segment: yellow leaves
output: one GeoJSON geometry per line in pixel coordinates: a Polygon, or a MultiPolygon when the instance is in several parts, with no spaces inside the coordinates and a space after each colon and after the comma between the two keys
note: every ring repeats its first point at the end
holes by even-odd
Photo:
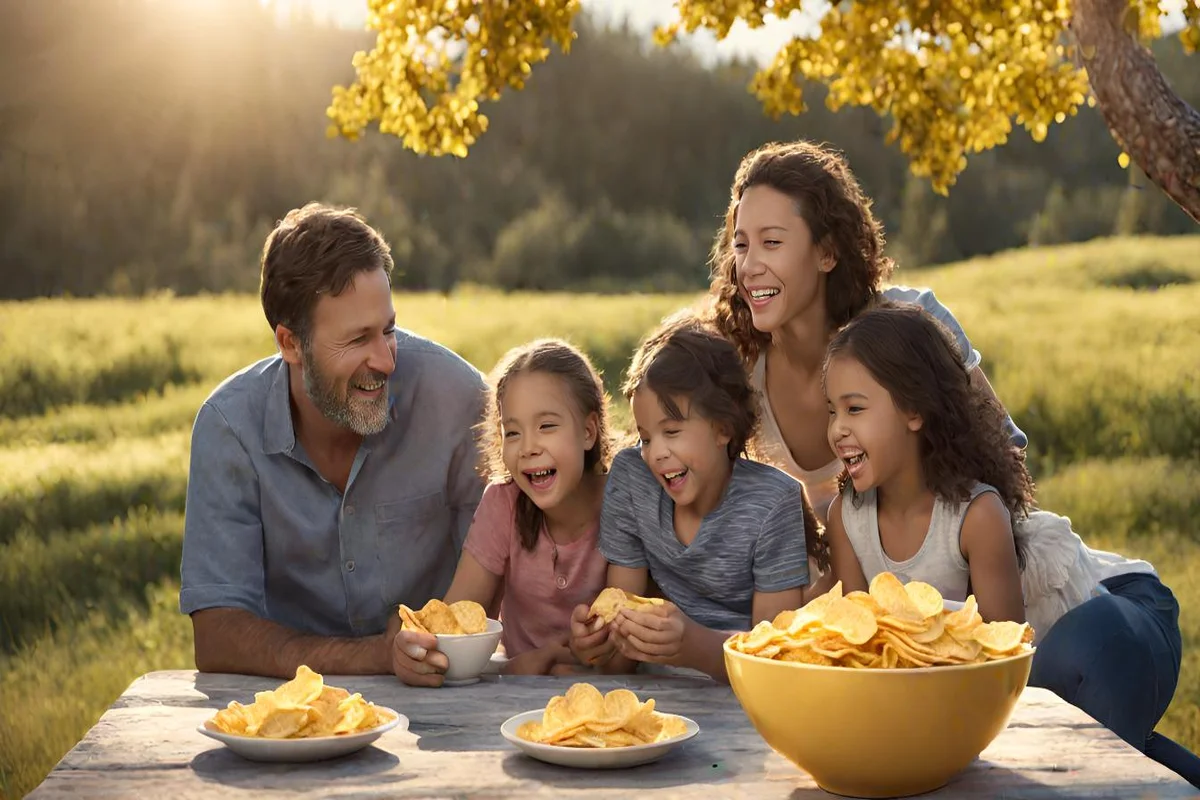
{"type": "MultiPolygon", "coordinates": [[[[804,82],[819,82],[828,85],[827,105],[834,110],[850,105],[868,107],[893,121],[887,137],[909,157],[913,174],[929,177],[936,192],[946,194],[971,155],[1005,143],[1015,123],[1039,142],[1083,105],[1094,106],[1084,69],[1077,65],[1070,32],[1071,0],[877,0],[873,2],[833,3],[822,18],[820,36],[789,40],[753,78],[749,87],[770,116],[804,113],[804,82]]],[[[478,101],[498,99],[505,88],[521,90],[535,65],[548,58],[550,42],[569,52],[578,0],[369,0],[368,26],[379,32],[374,50],[354,56],[357,81],[351,86],[334,88],[329,133],[355,139],[372,120],[417,153],[464,155],[488,127],[478,101]]],[[[813,3],[802,0],[674,0],[679,19],[654,30],[654,40],[665,47],[681,34],[704,30],[723,40],[737,22],[759,28],[768,16],[783,19],[813,3]]],[[[1157,0],[1131,0],[1124,24],[1142,39],[1162,34],[1157,0]]],[[[1200,48],[1200,3],[1189,0],[1182,10],[1187,24],[1179,35],[1189,53],[1200,48]]],[[[1096,53],[1079,52],[1085,65],[1096,53]]]]}
{"type": "Polygon", "coordinates": [[[404,146],[420,154],[466,156],[471,145],[487,130],[488,118],[479,111],[479,100],[499,98],[505,88],[521,90],[535,65],[549,57],[548,40],[567,53],[575,35],[571,25],[579,9],[579,0],[377,0],[368,0],[368,27],[378,32],[374,50],[356,53],[352,61],[357,78],[350,87],[336,86],[326,115],[331,119],[328,135],[356,139],[370,122],[378,122],[379,131],[401,137],[404,146]]]}

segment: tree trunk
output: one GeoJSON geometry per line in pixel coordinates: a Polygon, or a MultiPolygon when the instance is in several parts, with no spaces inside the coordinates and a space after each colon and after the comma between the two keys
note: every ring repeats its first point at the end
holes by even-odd
{"type": "Polygon", "coordinates": [[[1128,0],[1075,0],[1071,28],[1077,41],[1099,109],[1114,139],[1142,170],[1195,220],[1200,223],[1200,113],[1181,99],[1167,83],[1149,50],[1125,29],[1125,17],[1130,5],[1128,0]]]}

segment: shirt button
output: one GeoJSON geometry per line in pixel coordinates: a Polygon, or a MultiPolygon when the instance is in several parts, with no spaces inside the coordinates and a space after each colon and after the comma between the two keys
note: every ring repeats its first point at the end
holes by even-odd
{"type": "Polygon", "coordinates": [[[345,563],[345,567],[348,572],[353,572],[355,569],[355,564],[354,560],[349,560],[345,563]]]}
{"type": "Polygon", "coordinates": [[[556,585],[559,589],[563,589],[567,586],[567,581],[565,577],[559,574],[556,578],[556,585]]]}
{"type": "Polygon", "coordinates": [[[345,515],[351,516],[356,512],[353,506],[345,506],[345,515]]]}

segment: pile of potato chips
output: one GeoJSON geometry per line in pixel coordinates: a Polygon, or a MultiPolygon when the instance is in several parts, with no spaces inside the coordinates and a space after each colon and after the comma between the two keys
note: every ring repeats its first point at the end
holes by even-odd
{"type": "Polygon", "coordinates": [[[774,620],[761,622],[750,631],[734,634],[729,641],[729,648],[756,657],[821,665],[861,668],[913,668],[977,663],[1014,656],[1029,649],[1035,632],[1028,624],[1005,621],[984,623],[972,594],[961,610],[946,611],[941,594],[932,585],[914,580],[904,585],[894,574],[884,572],[872,579],[868,594],[857,590],[843,596],[841,583],[800,610],[781,612],[774,620]]]}
{"type": "Polygon", "coordinates": [[[459,635],[484,633],[487,629],[487,617],[484,608],[478,603],[467,600],[459,601],[449,605],[438,599],[430,599],[421,610],[416,612],[401,603],[398,610],[402,623],[402,628],[437,635],[459,635]]]}
{"type": "Polygon", "coordinates": [[[590,607],[590,612],[593,617],[599,617],[606,624],[612,623],[621,607],[632,610],[644,611],[656,606],[664,604],[664,600],[660,598],[649,598],[636,595],[615,587],[609,587],[602,590],[590,607]]]}
{"type": "Polygon", "coordinates": [[[395,719],[394,715],[365,701],[359,693],[352,694],[341,688],[324,685],[323,677],[301,664],[294,678],[274,690],[255,693],[255,702],[248,705],[232,702],[206,723],[209,728],[228,734],[274,739],[305,738],[343,735],[371,729],[395,719]]]}
{"type": "Polygon", "coordinates": [[[615,689],[604,695],[590,683],[576,683],[563,695],[553,697],[546,706],[541,722],[529,721],[518,727],[516,735],[531,742],[567,747],[594,748],[610,748],[640,745],[666,740],[686,733],[686,726],[680,718],[655,711],[655,701],[651,699],[641,703],[631,690],[615,689]]]}

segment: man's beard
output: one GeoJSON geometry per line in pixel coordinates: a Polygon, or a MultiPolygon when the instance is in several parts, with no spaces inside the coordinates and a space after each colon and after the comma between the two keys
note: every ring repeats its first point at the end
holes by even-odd
{"type": "Polygon", "coordinates": [[[368,370],[363,374],[352,377],[342,393],[334,380],[325,374],[317,364],[307,348],[301,348],[304,386],[306,394],[322,415],[336,424],[349,429],[361,436],[369,436],[381,432],[388,422],[388,393],[386,389],[387,375],[368,370]],[[385,389],[378,398],[370,400],[353,396],[350,386],[356,383],[375,383],[385,381],[385,389]]]}

